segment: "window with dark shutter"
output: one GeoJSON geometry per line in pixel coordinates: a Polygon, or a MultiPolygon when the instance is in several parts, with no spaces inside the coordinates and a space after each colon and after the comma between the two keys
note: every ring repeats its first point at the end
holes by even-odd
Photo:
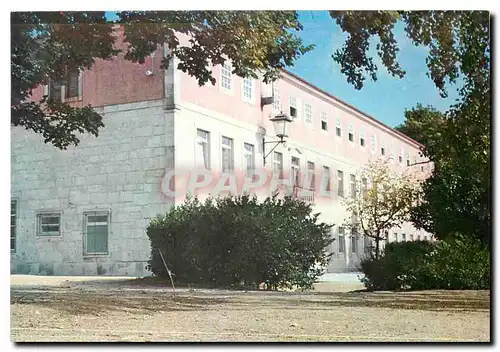
{"type": "Polygon", "coordinates": [[[65,87],[65,98],[74,98],[79,96],[79,73],[77,72],[73,72],[68,74],[67,79],[67,83],[65,87]]]}

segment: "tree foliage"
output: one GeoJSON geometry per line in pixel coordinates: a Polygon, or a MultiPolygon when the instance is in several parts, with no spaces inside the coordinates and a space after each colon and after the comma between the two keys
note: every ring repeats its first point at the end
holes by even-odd
{"type": "Polygon", "coordinates": [[[346,227],[359,232],[366,237],[373,239],[375,243],[375,257],[378,258],[380,251],[380,242],[387,239],[388,230],[397,227],[410,220],[411,209],[418,204],[420,197],[420,180],[407,173],[396,173],[391,171],[386,161],[372,161],[356,176],[356,193],[343,201],[348,215],[348,220],[345,225],[346,227]],[[371,186],[367,187],[369,181],[371,186]]]}
{"type": "Polygon", "coordinates": [[[28,101],[33,88],[50,81],[64,84],[68,72],[91,68],[96,59],[110,59],[119,53],[114,44],[116,39],[112,27],[118,22],[123,28],[127,47],[124,57],[128,60],[141,63],[160,45],[167,44],[170,51],[163,64],[166,68],[174,55],[179,59],[178,69],[196,78],[201,86],[209,81],[214,84],[215,80],[209,67],[224,63],[227,59],[231,60],[234,73],[243,77],[254,76],[256,71],[262,71],[266,81],[275,79],[280,69],[286,66],[291,66],[296,59],[310,50],[313,46],[304,46],[296,33],[302,29],[295,11],[134,11],[118,13],[117,21],[109,21],[103,12],[13,12],[11,16],[11,76],[12,80],[11,101],[11,124],[42,134],[46,142],[62,149],[80,143],[77,134],[87,132],[96,136],[103,125],[101,116],[88,107],[79,108],[45,97],[39,102],[28,101]],[[189,46],[180,45],[178,34],[189,35],[189,46]]]}
{"type": "Polygon", "coordinates": [[[424,45],[430,49],[426,62],[429,70],[428,74],[444,98],[450,87],[457,88],[458,100],[442,115],[433,109],[420,106],[405,113],[407,120],[399,129],[426,145],[422,152],[435,164],[434,174],[424,183],[424,201],[415,211],[413,217],[415,224],[443,238],[456,232],[469,233],[489,244],[491,225],[491,170],[490,147],[491,134],[490,65],[490,17],[487,11],[367,11],[346,12],[330,11],[331,16],[349,36],[344,46],[333,54],[334,60],[340,64],[342,71],[357,89],[361,89],[367,74],[375,81],[377,69],[369,55],[367,42],[372,38],[378,38],[381,43],[376,48],[384,66],[392,75],[402,77],[404,73],[397,60],[398,44],[393,33],[395,24],[400,21],[404,24],[407,37],[416,45],[424,45]]]}

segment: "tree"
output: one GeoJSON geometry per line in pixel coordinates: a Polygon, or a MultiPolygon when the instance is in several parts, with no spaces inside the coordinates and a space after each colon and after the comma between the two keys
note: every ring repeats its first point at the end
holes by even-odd
{"type": "Polygon", "coordinates": [[[375,240],[375,256],[378,260],[380,252],[380,242],[387,239],[388,231],[395,227],[399,227],[404,223],[410,220],[411,209],[418,204],[420,197],[420,181],[408,173],[396,173],[391,171],[386,161],[371,161],[356,177],[356,193],[343,200],[348,216],[345,227],[356,233],[360,231],[363,236],[375,240]],[[371,182],[371,187],[367,187],[367,182],[371,182]]]}
{"type": "Polygon", "coordinates": [[[109,21],[104,12],[12,12],[11,17],[11,124],[42,134],[46,141],[61,149],[80,143],[76,133],[90,133],[98,137],[99,129],[103,127],[102,118],[90,106],[77,108],[46,96],[38,102],[28,100],[32,89],[49,81],[65,84],[68,73],[81,69],[89,69],[97,58],[107,60],[121,52],[114,47],[115,39],[113,27],[117,23],[124,27],[125,40],[129,45],[124,57],[128,60],[143,63],[146,57],[157,49],[158,45],[167,44],[170,50],[162,65],[166,68],[174,55],[179,59],[178,69],[196,78],[200,85],[210,82],[216,84],[209,65],[223,64],[227,59],[231,60],[234,73],[244,77],[251,76],[256,77],[255,71],[263,71],[266,82],[275,79],[281,68],[292,65],[297,58],[311,50],[313,46],[304,46],[296,34],[302,27],[294,11],[134,11],[119,13],[116,21],[109,21]],[[189,35],[190,46],[179,45],[178,33],[189,35]]]}
{"type": "Polygon", "coordinates": [[[466,231],[489,245],[491,233],[491,170],[490,147],[491,134],[490,65],[490,14],[484,11],[331,11],[330,15],[348,36],[343,47],[335,51],[333,58],[341,66],[341,70],[357,89],[361,89],[367,74],[373,80],[377,79],[377,67],[368,53],[371,38],[378,38],[377,52],[383,64],[391,75],[402,78],[406,74],[397,61],[398,45],[394,35],[394,26],[399,20],[404,24],[407,37],[417,46],[422,45],[430,48],[426,62],[429,69],[428,75],[433,81],[443,97],[447,96],[447,88],[452,85],[456,87],[459,98],[440,119],[436,111],[419,107],[406,113],[407,121],[401,129],[424,144],[423,154],[435,163],[433,175],[423,184],[424,196],[422,204],[416,208],[412,218],[416,225],[434,233],[441,239],[454,233],[466,231]]]}

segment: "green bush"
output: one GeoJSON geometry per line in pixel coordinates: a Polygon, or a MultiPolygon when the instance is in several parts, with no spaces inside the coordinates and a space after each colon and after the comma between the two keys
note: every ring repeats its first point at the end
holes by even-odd
{"type": "Polygon", "coordinates": [[[152,252],[148,268],[154,275],[166,277],[167,273],[158,251],[161,250],[169,268],[175,275],[176,280],[184,283],[201,284],[219,287],[237,287],[256,288],[262,283],[273,289],[298,287],[304,289],[309,289],[321,273],[329,258],[324,249],[332,242],[330,234],[331,225],[318,222],[318,214],[312,214],[311,206],[301,201],[288,197],[281,199],[274,195],[259,203],[255,196],[244,195],[212,199],[201,202],[195,197],[189,197],[184,204],[172,208],[168,213],[159,215],[151,221],[147,229],[147,233],[151,243],[152,252]]]}
{"type": "Polygon", "coordinates": [[[362,261],[360,267],[364,275],[361,279],[367,290],[412,290],[435,289],[490,289],[490,253],[481,243],[469,237],[459,236],[454,236],[452,240],[436,242],[419,241],[411,242],[395,242],[387,244],[382,256],[378,259],[370,258],[362,261]]]}

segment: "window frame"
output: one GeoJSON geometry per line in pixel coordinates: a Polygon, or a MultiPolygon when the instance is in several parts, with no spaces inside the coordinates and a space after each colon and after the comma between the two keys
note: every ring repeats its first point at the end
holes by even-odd
{"type": "Polygon", "coordinates": [[[18,228],[19,206],[19,200],[16,198],[11,198],[11,232],[10,238],[11,242],[10,245],[11,249],[11,253],[16,253],[17,249],[17,232],[18,228]],[[12,228],[14,228],[14,236],[12,236],[12,228]],[[14,242],[14,247],[12,247],[12,239],[14,242]],[[13,214],[12,210],[14,209],[15,210],[14,214],[13,214]],[[13,215],[14,217],[14,221],[12,221],[12,220],[13,215]],[[14,205],[13,207],[12,205],[13,203],[14,205]]]}
{"type": "Polygon", "coordinates": [[[304,103],[304,119],[306,123],[311,124],[312,124],[312,105],[309,103],[304,103]]]}
{"type": "Polygon", "coordinates": [[[248,103],[253,104],[255,103],[255,80],[251,77],[246,77],[242,79],[242,99],[243,101],[248,103]],[[249,97],[248,98],[245,94],[245,88],[250,88],[250,92],[251,96],[249,97]],[[250,86],[247,85],[248,81],[250,84],[250,86]]]}
{"type": "Polygon", "coordinates": [[[254,144],[245,142],[243,148],[244,157],[244,161],[246,164],[245,171],[245,177],[252,180],[255,173],[255,146],[254,144]],[[251,165],[248,164],[248,161],[247,156],[251,155],[251,165]],[[247,149],[247,145],[251,147],[251,152],[247,149]]]}
{"type": "MultiPolygon", "coordinates": [[[[204,168],[207,170],[211,170],[211,133],[208,131],[203,129],[197,128],[197,131],[195,144],[205,144],[208,152],[208,162],[207,160],[208,167],[203,163],[204,168]],[[205,139],[206,138],[200,136],[200,132],[205,133],[207,138],[205,139]]],[[[195,157],[195,162],[198,163],[196,159],[196,154],[195,157]]],[[[196,147],[195,150],[196,152],[196,147]]]]}
{"type": "Polygon", "coordinates": [[[346,250],[345,234],[345,230],[344,227],[340,226],[339,226],[337,230],[338,244],[339,242],[338,250],[339,254],[345,254],[346,250]],[[342,237],[342,242],[341,240],[342,237]]]}
{"type": "Polygon", "coordinates": [[[220,86],[222,90],[228,93],[232,93],[233,91],[233,85],[234,87],[233,80],[232,65],[227,59],[222,65],[221,63],[220,76],[220,86]],[[224,79],[228,80],[229,82],[229,88],[224,86],[224,79]]]}
{"type": "MultiPolygon", "coordinates": [[[[83,248],[83,252],[84,257],[99,256],[107,256],[110,254],[109,247],[109,243],[111,231],[111,210],[90,210],[83,212],[83,235],[84,239],[83,248]],[[88,217],[91,216],[103,216],[107,216],[107,220],[106,224],[107,226],[106,241],[106,252],[89,252],[88,249],[88,217]]],[[[99,224],[98,222],[94,224],[99,224]]]]}
{"type": "Polygon", "coordinates": [[[354,135],[354,130],[352,125],[349,125],[348,128],[348,140],[350,143],[354,143],[355,136],[354,135]]]}
{"type": "Polygon", "coordinates": [[[316,179],[315,171],[315,167],[316,167],[315,163],[311,161],[307,161],[307,168],[309,185],[309,189],[314,190],[315,190],[316,182],[315,177],[316,179]],[[310,168],[312,165],[312,169],[310,168]]]}
{"type": "Polygon", "coordinates": [[[292,180],[294,186],[296,187],[300,185],[300,158],[292,155],[290,158],[290,170],[292,178],[294,174],[293,168],[294,169],[296,169],[296,172],[295,179],[292,180]],[[297,160],[297,164],[294,164],[294,159],[297,160]]]}
{"type": "Polygon", "coordinates": [[[289,96],[288,102],[289,108],[290,117],[293,119],[295,119],[299,118],[298,105],[297,101],[297,97],[293,96],[289,96]],[[292,108],[293,108],[295,112],[295,117],[292,113],[292,108]]]}
{"type": "Polygon", "coordinates": [[[344,189],[344,174],[342,170],[338,170],[337,168],[337,195],[342,198],[344,198],[345,194],[344,189]]]}
{"type": "Polygon", "coordinates": [[[234,154],[234,139],[223,135],[221,137],[221,169],[222,173],[233,173],[235,169],[234,154]],[[224,171],[224,160],[223,156],[224,152],[224,149],[229,150],[230,150],[230,170],[224,171]],[[224,144],[224,139],[226,139],[230,142],[230,146],[224,144]]]}
{"type": "Polygon", "coordinates": [[[354,174],[350,174],[350,196],[351,198],[355,198],[357,194],[356,185],[356,175],[354,174]]]}
{"type": "Polygon", "coordinates": [[[276,165],[279,165],[279,173],[278,177],[279,179],[283,179],[283,173],[284,175],[283,168],[283,154],[282,152],[274,151],[273,154],[273,160],[272,158],[273,166],[273,174],[276,170],[276,165]],[[281,159],[281,160],[278,161],[276,157],[278,155],[280,155],[281,159]]]}
{"type": "Polygon", "coordinates": [[[321,126],[321,130],[325,132],[328,132],[328,114],[325,112],[321,112],[320,115],[321,126]],[[326,128],[327,129],[323,128],[323,127],[323,122],[326,128]]]}
{"type": "Polygon", "coordinates": [[[36,236],[41,238],[50,237],[62,237],[62,212],[60,211],[42,211],[37,213],[36,220],[36,236]],[[45,217],[58,217],[59,219],[58,227],[59,227],[58,231],[56,233],[55,231],[51,232],[43,233],[42,228],[43,225],[41,221],[45,217]]]}
{"type": "Polygon", "coordinates": [[[282,111],[281,106],[280,92],[279,87],[276,86],[275,81],[273,84],[273,108],[272,108],[274,113],[278,114],[282,111]]]}
{"type": "Polygon", "coordinates": [[[336,117],[335,134],[337,137],[341,138],[342,136],[342,130],[341,121],[339,117],[336,117]]]}
{"type": "Polygon", "coordinates": [[[325,188],[326,192],[330,192],[331,190],[331,174],[330,167],[328,166],[323,165],[323,180],[327,179],[326,180],[326,186],[325,188]]]}

